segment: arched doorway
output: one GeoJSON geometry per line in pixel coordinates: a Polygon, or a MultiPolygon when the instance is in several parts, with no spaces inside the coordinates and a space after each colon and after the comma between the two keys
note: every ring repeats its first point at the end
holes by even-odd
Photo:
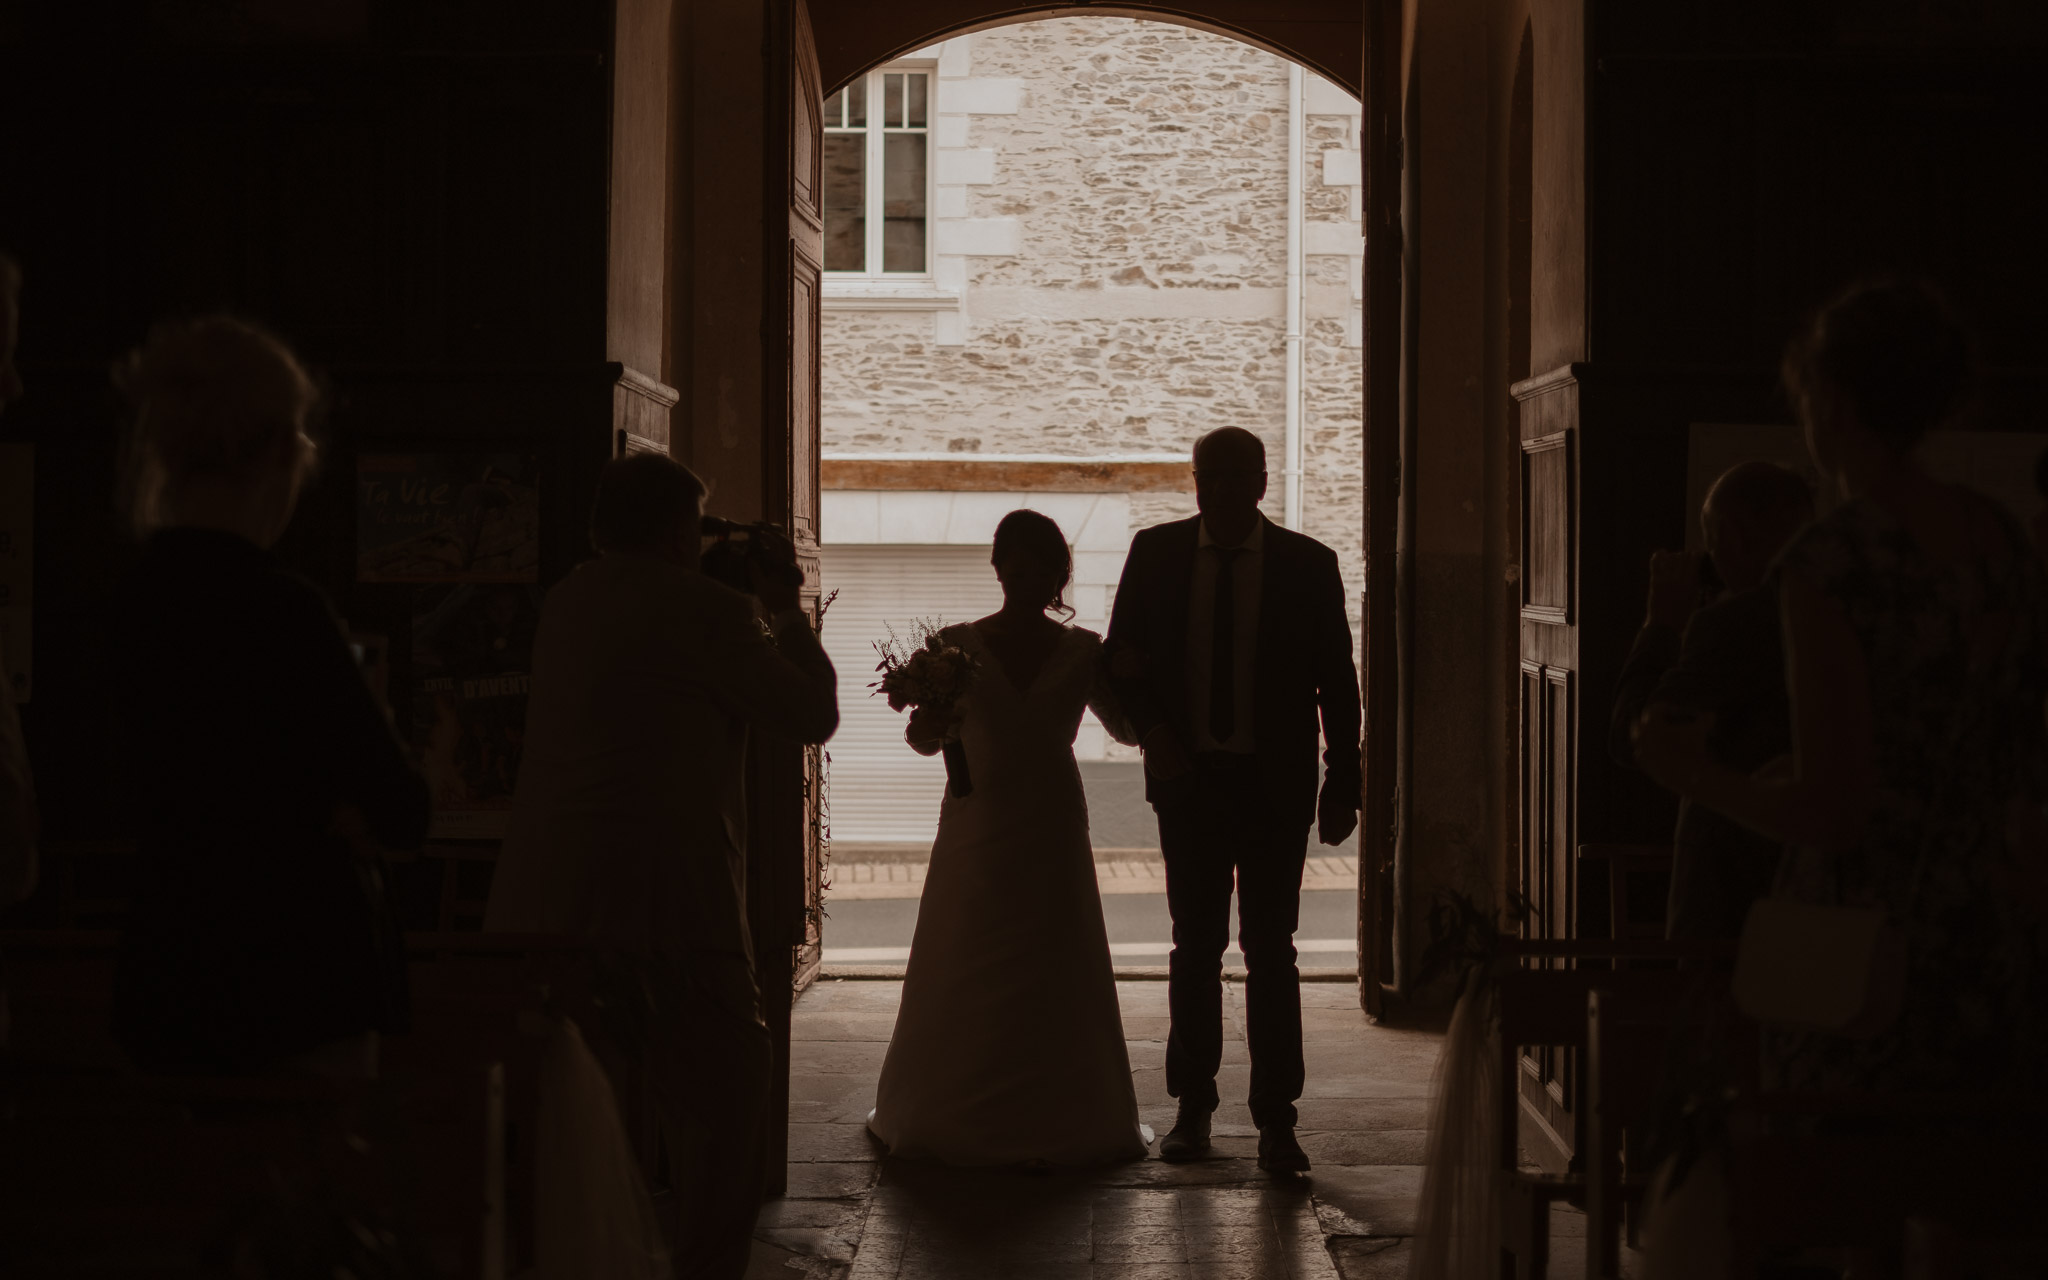
{"type": "MultiPolygon", "coordinates": [[[[1395,0],[1311,0],[1278,16],[1252,0],[1176,6],[991,5],[971,2],[807,7],[803,0],[775,0],[759,18],[677,7],[670,35],[674,58],[660,88],[675,103],[668,197],[657,213],[668,238],[664,369],[681,397],[671,451],[724,481],[720,502],[727,514],[773,519],[791,528],[809,565],[816,567],[819,502],[818,319],[823,277],[822,104],[826,92],[892,57],[962,31],[1066,13],[1107,13],[1200,26],[1249,41],[1317,70],[1364,102],[1363,138],[1365,514],[1364,684],[1367,704],[1360,925],[1361,999],[1371,1013],[1379,1009],[1394,915],[1387,900],[1400,836],[1395,790],[1399,696],[1394,627],[1401,344],[1399,105],[1403,91],[1403,7],[1395,0]]],[[[821,935],[817,893],[818,777],[795,754],[767,750],[755,767],[749,904],[768,1015],[786,1036],[788,999],[816,970],[821,935]]]]}
{"type": "Polygon", "coordinates": [[[1171,4],[1123,3],[1087,4],[1031,3],[1005,5],[979,0],[919,0],[870,10],[858,5],[822,5],[812,14],[821,80],[833,90],[874,66],[946,38],[998,26],[1060,16],[1117,16],[1175,23],[1227,35],[1304,66],[1364,100],[1364,72],[1359,55],[1371,0],[1307,0],[1276,14],[1274,6],[1253,0],[1211,0],[1207,3],[1171,4]]]}
{"type": "MultiPolygon", "coordinates": [[[[1367,7],[1342,0],[1300,8],[1278,18],[1265,6],[1226,3],[1209,5],[1019,6],[993,10],[974,4],[917,4],[893,7],[882,13],[860,13],[850,6],[822,7],[811,15],[819,66],[818,81],[830,94],[851,81],[865,81],[873,68],[945,38],[1055,16],[1080,14],[1144,18],[1224,34],[1300,64],[1356,94],[1365,88],[1365,66],[1351,51],[1362,49],[1367,7]]],[[[1360,957],[1364,1000],[1376,1008],[1379,982],[1387,976],[1382,962],[1391,950],[1386,924],[1392,917],[1382,901],[1392,877],[1367,875],[1361,885],[1360,957]]],[[[1377,736],[1378,785],[1367,785],[1385,812],[1368,815],[1368,825],[1382,837],[1364,865],[1390,870],[1393,855],[1392,810],[1392,728],[1377,736]]],[[[1382,644],[1377,672],[1370,660],[1370,638],[1364,642],[1369,685],[1385,685],[1381,703],[1392,710],[1391,643],[1382,644]]],[[[1380,503],[1384,531],[1382,567],[1391,568],[1391,503],[1380,503]]],[[[821,439],[815,424],[805,424],[792,434],[811,440],[821,439]]],[[[806,141],[793,140],[792,153],[819,155],[806,141]]],[[[1390,375],[1367,379],[1367,387],[1395,381],[1390,375]]],[[[816,326],[795,323],[790,331],[816,333],[816,326]]],[[[1385,339],[1391,325],[1378,325],[1375,336],[1385,339]]],[[[1391,601],[1392,591],[1384,591],[1375,603],[1391,601]]],[[[1389,610],[1382,604],[1379,621],[1385,626],[1389,610]]],[[[1380,452],[1391,454],[1395,446],[1388,439],[1380,452]]],[[[1390,457],[1382,463],[1382,473],[1391,475],[1390,457]]],[[[1392,412],[1385,412],[1382,423],[1391,426],[1392,412]]],[[[1373,545],[1369,531],[1360,541],[1373,545]]]]}

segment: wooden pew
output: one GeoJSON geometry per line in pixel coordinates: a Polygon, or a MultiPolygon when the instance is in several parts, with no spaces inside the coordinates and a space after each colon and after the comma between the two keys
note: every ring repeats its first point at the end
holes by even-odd
{"type": "Polygon", "coordinates": [[[1917,1214],[1905,1222],[1901,1280],[1964,1280],[1968,1277],[1990,1275],[2027,1276],[2048,1275],[2048,1223],[2039,1219],[1988,1224],[1972,1222],[1958,1223],[1944,1216],[1917,1214]]]}
{"type": "Polygon", "coordinates": [[[574,1018],[609,1076],[644,1177],[652,1185],[658,1172],[660,1147],[649,1073],[640,1059],[609,1040],[596,954],[585,941],[571,937],[462,932],[408,935],[413,1011],[412,1033],[388,1039],[384,1061],[394,1078],[476,1068],[479,1063],[502,1062],[505,1069],[508,1199],[511,1210],[511,1257],[515,1271],[530,1263],[533,1255],[534,1136],[537,1131],[539,1070],[558,1018],[574,1018]]]}
{"type": "Polygon", "coordinates": [[[1648,1166],[1647,1146],[1672,1048],[1673,1035],[1687,1019],[1715,1018],[1733,1037],[1728,1052],[1741,1084],[1750,1083],[1757,1051],[1753,1025],[1739,1020],[1727,995],[1727,974],[1714,969],[1692,969],[1665,988],[1648,991],[1595,987],[1588,994],[1586,1049],[1586,1099],[1580,1156],[1586,1184],[1587,1280],[1619,1280],[1622,1242],[1634,1247],[1645,1196],[1653,1170],[1648,1166]]]}
{"type": "Polygon", "coordinates": [[[1595,877],[1605,878],[1608,901],[1608,938],[1657,942],[1666,938],[1667,902],[1675,854],[1671,845],[1588,843],[1577,846],[1581,884],[1588,883],[1595,877]]]}
{"type": "Polygon", "coordinates": [[[2040,1238],[2040,1153],[2048,1137],[2048,1110],[2037,1096],[2017,1094],[1840,1094],[1763,1093],[1737,1100],[1732,1110],[1727,1168],[1732,1269],[1751,1276],[1761,1262],[1796,1251],[1820,1251],[1896,1274],[1907,1250],[1902,1225],[1916,1218],[1941,1223],[1949,1238],[2040,1238]]]}
{"type": "Polygon", "coordinates": [[[6,1274],[122,1276],[225,1275],[229,1258],[267,1245],[322,1249],[359,1227],[368,1235],[355,1247],[423,1274],[502,1280],[506,1229],[502,1068],[493,1065],[478,1075],[348,1084],[306,1078],[150,1078],[131,1073],[10,1071],[0,1079],[8,1110],[0,1162],[0,1229],[6,1274]]]}
{"type": "Polygon", "coordinates": [[[43,1240],[53,1249],[115,1226],[124,1214],[162,1226],[164,1250],[192,1250],[252,1193],[246,1176],[297,1178],[394,1209],[399,1227],[429,1253],[434,1274],[497,1277],[532,1257],[532,1160],[540,1063],[559,1016],[575,1017],[607,1063],[646,1168],[655,1162],[652,1109],[643,1104],[647,1074],[625,1055],[604,1053],[592,952],[578,939],[470,933],[408,935],[414,1013],[412,1033],[384,1038],[380,1082],[353,1092],[299,1080],[150,1080],[127,1069],[109,1030],[116,935],[109,930],[0,932],[0,957],[13,1011],[13,1033],[0,1061],[16,1124],[9,1201],[20,1213],[40,1202],[53,1208],[43,1240]],[[391,1159],[350,1161],[336,1150],[390,1152],[391,1159]],[[41,1161],[63,1175],[38,1181],[29,1170],[41,1161]],[[208,1171],[204,1177],[179,1178],[181,1165],[208,1171]]]}
{"type": "MultiPolygon", "coordinates": [[[[1593,991],[1609,991],[1646,1004],[1679,1004],[1696,974],[1676,967],[1681,961],[1723,959],[1733,951],[1725,944],[1695,944],[1636,939],[1567,941],[1519,939],[1505,942],[1500,949],[1496,991],[1499,1017],[1499,1127],[1501,1183],[1500,1230],[1504,1276],[1519,1280],[1542,1280],[1549,1267],[1549,1217],[1552,1206],[1561,1202],[1586,1207],[1589,1182],[1583,1167],[1561,1175],[1526,1173],[1519,1168],[1520,1060],[1524,1047],[1548,1047],[1582,1054],[1586,1046],[1588,1004],[1593,991]],[[1651,961],[1674,967],[1616,968],[1614,963],[1651,961]]],[[[1583,1087],[1574,1110],[1581,1132],[1575,1136],[1575,1149],[1584,1150],[1586,1106],[1583,1087]]]]}

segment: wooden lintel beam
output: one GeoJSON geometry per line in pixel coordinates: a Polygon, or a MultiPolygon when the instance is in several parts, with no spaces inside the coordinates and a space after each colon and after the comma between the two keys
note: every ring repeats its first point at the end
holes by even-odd
{"type": "Polygon", "coordinates": [[[999,460],[964,457],[955,459],[825,459],[821,465],[821,484],[825,490],[907,490],[977,492],[1193,492],[1192,468],[1184,461],[999,460]]]}

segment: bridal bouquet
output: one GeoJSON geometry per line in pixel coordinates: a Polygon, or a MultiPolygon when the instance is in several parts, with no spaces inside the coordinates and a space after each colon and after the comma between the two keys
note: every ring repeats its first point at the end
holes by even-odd
{"type": "MultiPolygon", "coordinates": [[[[937,624],[922,620],[915,623],[909,640],[899,636],[890,627],[888,640],[873,642],[880,659],[875,669],[881,677],[870,685],[875,694],[885,696],[892,710],[900,711],[907,707],[948,711],[972,685],[980,665],[974,656],[945,637],[937,624]]],[[[963,798],[973,792],[965,754],[958,740],[950,739],[941,745],[952,795],[963,798]]]]}

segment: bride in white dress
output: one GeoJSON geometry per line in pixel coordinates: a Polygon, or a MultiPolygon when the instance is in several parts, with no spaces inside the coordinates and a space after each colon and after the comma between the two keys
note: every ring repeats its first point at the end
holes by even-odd
{"type": "Polygon", "coordinates": [[[894,1156],[973,1166],[1073,1166],[1143,1158],[1151,1136],[1139,1122],[1090,844],[1086,803],[1072,748],[1084,705],[1122,742],[1130,732],[1109,696],[1099,635],[1048,618],[1071,576],[1071,555],[1057,524],[1038,512],[1014,511],[998,525],[992,562],[1006,594],[1003,610],[976,623],[948,628],[945,634],[980,660],[975,684],[956,706],[952,722],[924,710],[913,716],[906,738],[921,754],[934,754],[950,731],[964,745],[972,791],[944,797],[899,1011],[868,1126],[894,1156]]]}

